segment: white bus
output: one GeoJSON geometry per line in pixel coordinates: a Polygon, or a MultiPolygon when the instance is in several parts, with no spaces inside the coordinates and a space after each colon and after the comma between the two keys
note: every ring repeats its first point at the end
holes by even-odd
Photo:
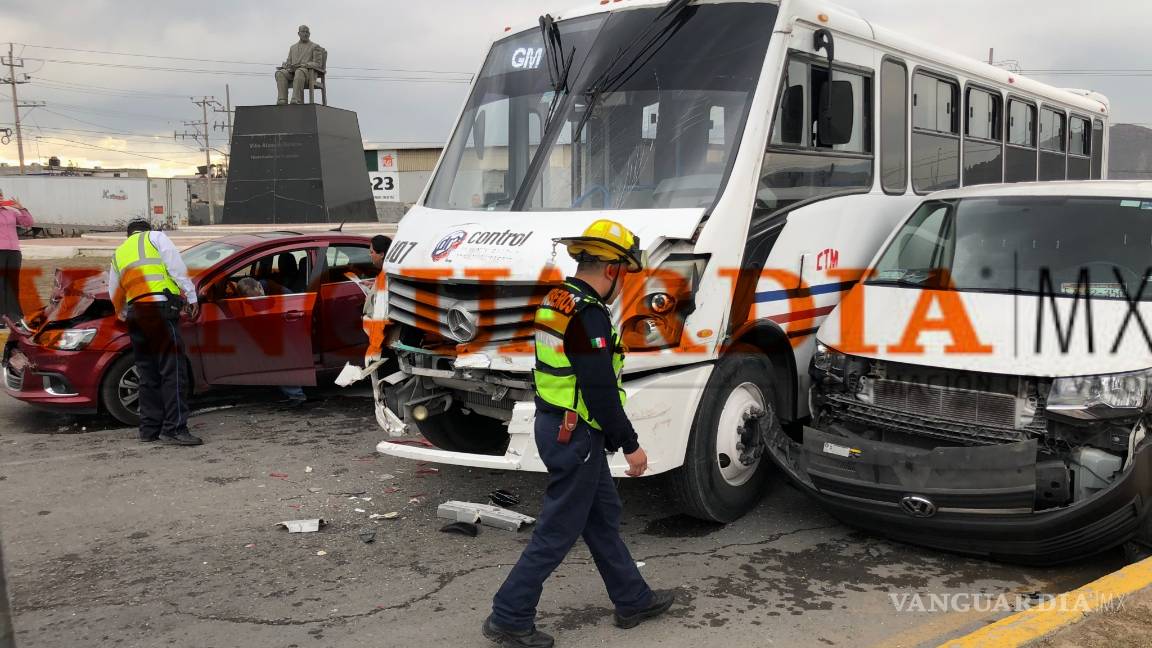
{"type": "MultiPolygon", "coordinates": [[[[378,421],[389,434],[377,451],[419,460],[498,469],[543,471],[532,435],[532,313],[549,284],[574,271],[574,264],[551,239],[580,232],[597,217],[617,219],[637,233],[651,269],[628,286],[614,313],[629,351],[625,369],[628,409],[654,474],[673,471],[672,486],[687,514],[719,521],[735,520],[757,503],[769,469],[761,432],[775,416],[788,428],[807,418],[808,368],[817,328],[852,286],[895,224],[928,192],[981,183],[1100,178],[1104,175],[1109,105],[1098,93],[1057,89],[876,27],[851,10],[818,1],[602,0],[598,4],[511,30],[493,43],[430,185],[398,227],[366,326],[372,340],[369,362],[393,351],[399,363],[372,372],[378,421]],[[417,431],[428,440],[398,438],[417,431]]],[[[627,462],[611,457],[613,474],[622,475],[627,462]]]]}

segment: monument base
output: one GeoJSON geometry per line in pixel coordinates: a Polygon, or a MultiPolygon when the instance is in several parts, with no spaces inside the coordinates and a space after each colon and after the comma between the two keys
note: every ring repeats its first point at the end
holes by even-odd
{"type": "Polygon", "coordinates": [[[373,222],[377,220],[356,112],[315,104],[236,107],[231,146],[231,154],[223,218],[224,224],[264,224],[373,222]]]}

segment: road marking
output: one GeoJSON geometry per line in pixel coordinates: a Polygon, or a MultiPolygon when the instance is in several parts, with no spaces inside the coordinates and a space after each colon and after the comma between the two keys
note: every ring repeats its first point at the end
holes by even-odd
{"type": "Polygon", "coordinates": [[[939,648],[978,648],[988,646],[1007,648],[1022,646],[1081,619],[1093,611],[1102,607],[1117,605],[1122,597],[1152,585],[1152,557],[1126,567],[1075,590],[1060,595],[1038,607],[1014,614],[963,637],[943,643],[939,648]]]}

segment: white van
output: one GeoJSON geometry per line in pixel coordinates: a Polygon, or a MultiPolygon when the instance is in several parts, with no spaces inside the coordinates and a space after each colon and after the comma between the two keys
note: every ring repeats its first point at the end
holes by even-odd
{"type": "Polygon", "coordinates": [[[818,348],[810,367],[812,420],[799,435],[774,432],[770,454],[793,479],[843,521],[909,542],[1007,560],[1046,563],[1069,561],[1129,542],[1132,555],[1146,553],[1152,497],[1152,313],[1152,183],[1107,181],[1007,185],[946,191],[930,195],[894,233],[863,279],[818,331],[818,348]]]}
{"type": "MultiPolygon", "coordinates": [[[[390,436],[377,449],[392,456],[496,469],[544,471],[532,438],[532,316],[537,301],[575,265],[552,239],[580,233],[597,218],[613,218],[638,233],[650,270],[629,283],[615,314],[629,352],[625,368],[628,409],[654,474],[669,472],[685,512],[727,522],[745,513],[762,494],[768,469],[760,430],[777,420],[790,425],[807,418],[808,365],[816,329],[849,289],[895,224],[928,192],[957,186],[1008,181],[1100,178],[1106,166],[1107,99],[1093,93],[1054,88],[879,28],[852,11],[814,0],[752,1],[606,1],[508,30],[493,43],[429,187],[399,226],[367,326],[372,342],[371,361],[389,347],[400,362],[373,375],[378,420],[390,436]],[[398,437],[418,431],[433,445],[398,437]]],[[[611,458],[612,474],[623,475],[625,459],[611,458]]]]}

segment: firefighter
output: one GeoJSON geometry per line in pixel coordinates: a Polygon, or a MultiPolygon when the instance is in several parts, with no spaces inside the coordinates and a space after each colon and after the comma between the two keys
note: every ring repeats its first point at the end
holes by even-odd
{"type": "Polygon", "coordinates": [[[134,220],[127,227],[127,240],[116,249],[109,272],[108,289],[119,318],[127,322],[139,381],[140,441],[190,446],[202,444],[202,440],[188,432],[187,376],[184,371],[184,350],[180,332],[180,315],[183,310],[191,320],[198,315],[197,295],[179,251],[163,232],[152,231],[148,220],[134,220]]]}
{"type": "Polygon", "coordinates": [[[546,648],[554,644],[553,638],[535,627],[534,619],[545,579],[559,566],[577,539],[583,538],[589,548],[615,608],[615,625],[627,629],[666,612],[675,601],[672,591],[652,591],[644,581],[619,532],[622,505],[611,476],[606,454],[622,450],[628,463],[627,476],[640,477],[647,469],[647,457],[624,410],[625,393],[620,380],[625,354],[607,306],[620,296],[624,274],[642,270],[638,238],[620,223],[598,219],[579,237],[556,239],[578,263],[577,273],[548,294],[535,314],[535,442],[550,475],[540,515],[531,540],[494,598],[492,612],[483,625],[484,636],[503,645],[546,648]]]}

